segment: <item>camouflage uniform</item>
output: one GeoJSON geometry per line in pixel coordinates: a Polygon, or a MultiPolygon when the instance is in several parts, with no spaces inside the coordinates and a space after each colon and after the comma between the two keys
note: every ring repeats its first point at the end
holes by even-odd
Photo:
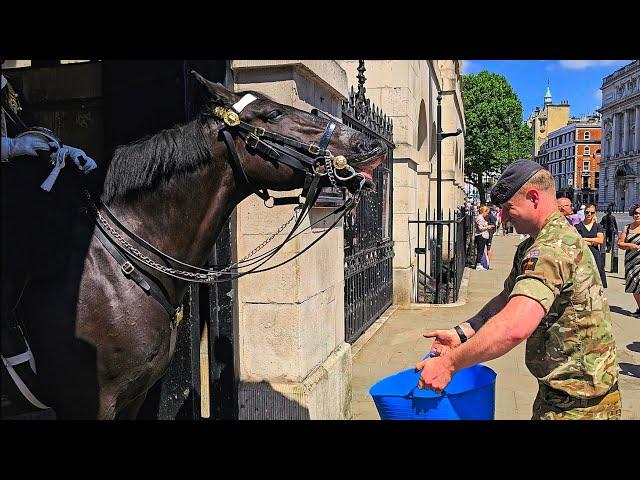
{"type": "Polygon", "coordinates": [[[549,216],[536,239],[528,238],[517,247],[512,270],[504,285],[508,296],[523,295],[539,302],[544,308],[546,315],[528,340],[526,346],[526,366],[539,381],[539,391],[533,408],[533,419],[619,419],[621,414],[621,400],[618,388],[618,368],[609,307],[594,258],[589,248],[576,230],[568,227],[566,219],[557,211],[549,216]]]}

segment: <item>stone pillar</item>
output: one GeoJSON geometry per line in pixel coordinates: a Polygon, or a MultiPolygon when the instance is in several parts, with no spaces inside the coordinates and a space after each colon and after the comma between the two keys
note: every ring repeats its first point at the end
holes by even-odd
{"type": "Polygon", "coordinates": [[[640,152],[640,106],[636,106],[636,131],[635,146],[634,150],[637,152],[635,153],[640,152]]]}
{"type": "Polygon", "coordinates": [[[613,112],[612,117],[612,124],[611,147],[611,158],[614,158],[617,152],[618,152],[617,147],[618,142],[617,135],[618,135],[617,114],[613,112]]]}
{"type": "Polygon", "coordinates": [[[623,130],[622,145],[621,150],[623,154],[627,153],[629,149],[628,147],[629,143],[629,110],[625,109],[623,113],[623,130]]]}
{"type": "MultiPolygon", "coordinates": [[[[351,393],[351,346],[344,341],[344,273],[343,230],[341,222],[318,243],[295,260],[268,272],[242,277],[237,282],[239,335],[238,346],[240,384],[238,388],[239,419],[346,419],[350,417],[351,393]]],[[[268,60],[240,60],[231,62],[235,91],[254,90],[265,93],[278,102],[309,111],[313,106],[341,117],[341,102],[347,95],[347,81],[345,71],[335,61],[268,60]]],[[[266,209],[258,196],[252,196],[238,206],[234,215],[237,240],[237,258],[241,258],[287,221],[293,213],[293,206],[286,206],[266,209]]],[[[329,219],[293,240],[266,267],[301,252],[333,222],[329,219]]],[[[314,208],[301,230],[328,213],[326,209],[314,208]]],[[[288,230],[273,240],[274,246],[281,242],[288,230]]],[[[298,194],[299,190],[282,195],[298,194]]]]}

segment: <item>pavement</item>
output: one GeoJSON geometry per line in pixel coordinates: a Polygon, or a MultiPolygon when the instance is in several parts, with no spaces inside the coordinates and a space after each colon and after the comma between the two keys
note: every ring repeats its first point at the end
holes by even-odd
{"type": "MultiPolygon", "coordinates": [[[[502,290],[503,283],[510,271],[516,246],[521,242],[519,234],[493,236],[494,257],[491,270],[481,272],[466,268],[461,294],[461,300],[453,305],[434,305],[416,304],[390,307],[368,332],[353,344],[352,420],[376,420],[380,417],[367,390],[379,380],[398,371],[412,367],[429,351],[432,340],[422,337],[422,333],[428,329],[449,328],[473,316],[485,303],[502,290]]],[[[624,293],[624,275],[623,252],[620,252],[618,273],[607,273],[608,286],[606,290],[611,310],[619,364],[621,368],[619,384],[623,405],[622,419],[640,419],[640,319],[630,316],[637,309],[632,295],[624,293]]],[[[527,420],[531,418],[533,402],[537,392],[537,382],[527,369],[524,361],[525,341],[502,357],[483,363],[497,372],[495,420],[527,420]]],[[[606,271],[610,271],[610,255],[606,256],[606,271]]]]}

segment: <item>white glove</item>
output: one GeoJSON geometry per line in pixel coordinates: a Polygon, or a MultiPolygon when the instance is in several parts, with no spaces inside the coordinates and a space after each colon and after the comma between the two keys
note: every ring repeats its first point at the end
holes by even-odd
{"type": "Polygon", "coordinates": [[[29,134],[14,138],[2,137],[2,160],[7,160],[14,157],[26,155],[31,156],[37,156],[39,150],[49,150],[51,145],[42,139],[41,135],[33,134],[29,134]]]}
{"type": "MultiPolygon", "coordinates": [[[[97,167],[97,163],[82,150],[77,148],[65,145],[50,155],[51,159],[55,161],[56,164],[61,164],[68,157],[70,157],[79,169],[85,173],[88,173],[97,167]]],[[[50,142],[49,146],[53,147],[57,146],[55,142],[50,142]]]]}

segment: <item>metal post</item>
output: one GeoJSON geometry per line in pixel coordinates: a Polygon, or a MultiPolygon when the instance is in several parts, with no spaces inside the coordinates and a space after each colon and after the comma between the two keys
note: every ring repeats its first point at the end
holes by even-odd
{"type": "Polygon", "coordinates": [[[612,237],[611,256],[611,260],[610,273],[618,273],[618,232],[614,231],[612,237]]]}
{"type": "MultiPolygon", "coordinates": [[[[441,209],[441,143],[442,139],[441,118],[441,102],[442,98],[441,94],[438,94],[437,99],[437,195],[436,218],[437,222],[442,220],[441,209]]],[[[436,278],[434,304],[440,304],[440,297],[442,248],[442,226],[439,222],[436,227],[437,228],[436,247],[435,251],[436,255],[436,278]]]]}
{"type": "Polygon", "coordinates": [[[456,136],[463,132],[459,129],[452,133],[443,133],[441,126],[441,105],[442,95],[447,94],[455,94],[455,90],[438,91],[437,102],[437,188],[436,227],[437,231],[435,253],[436,251],[436,260],[435,264],[436,270],[436,281],[435,286],[436,290],[435,294],[434,303],[440,304],[440,290],[442,271],[442,214],[441,175],[442,171],[441,158],[441,143],[443,139],[452,136],[456,136]]]}

